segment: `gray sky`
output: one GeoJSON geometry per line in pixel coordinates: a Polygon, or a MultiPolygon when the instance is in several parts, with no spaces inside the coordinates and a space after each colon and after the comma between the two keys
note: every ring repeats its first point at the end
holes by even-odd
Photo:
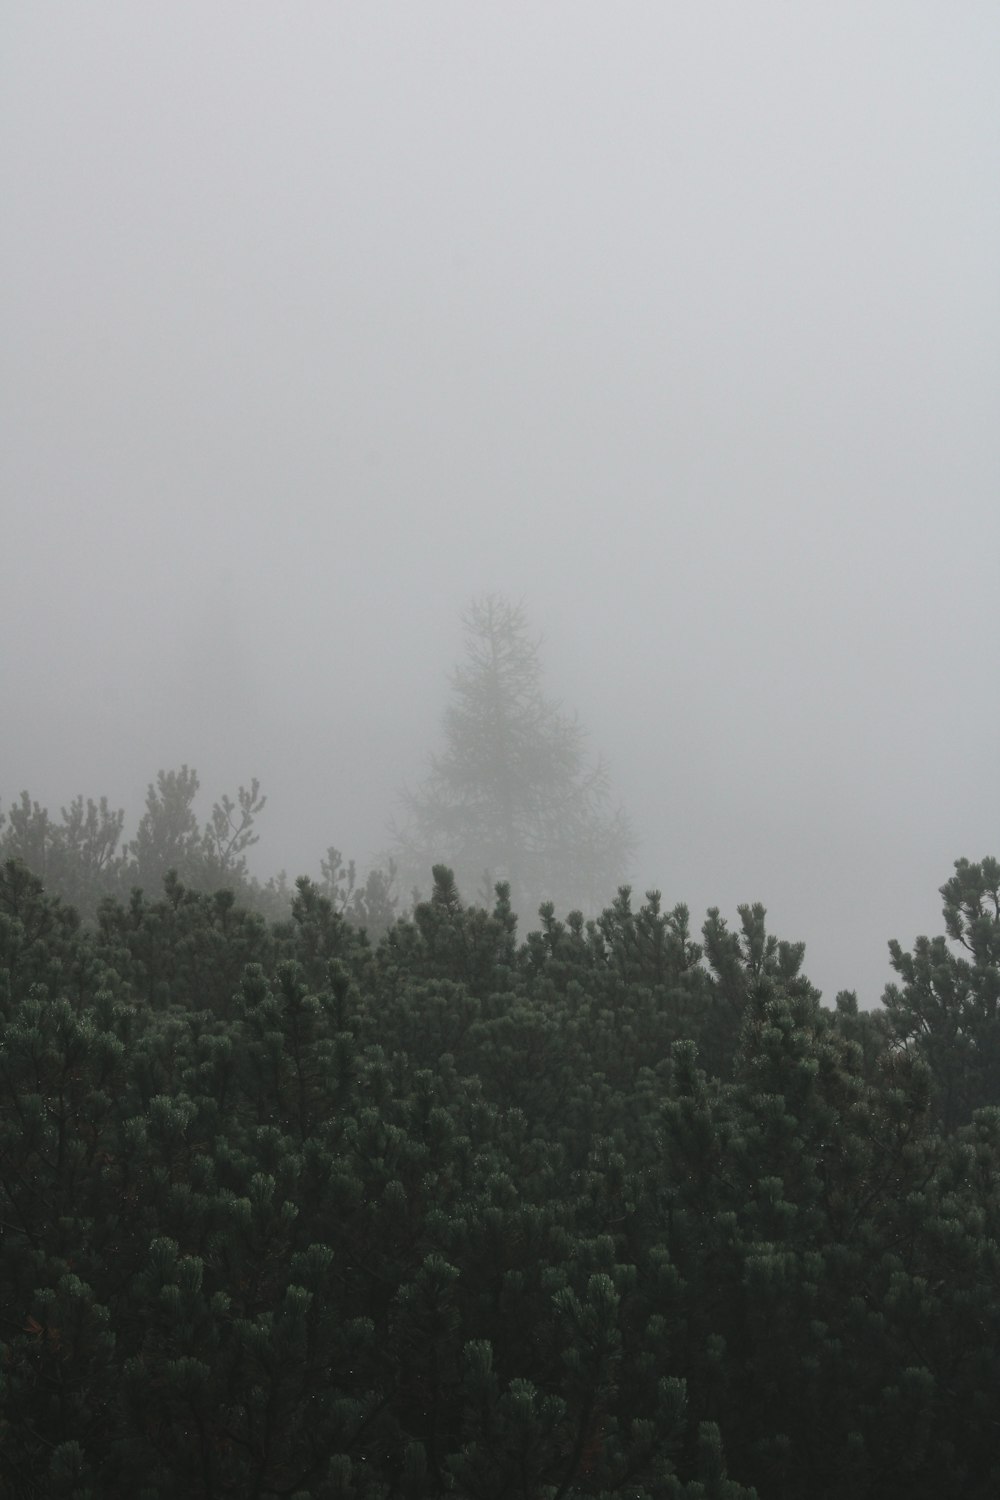
{"type": "Polygon", "coordinates": [[[634,879],[702,911],[762,899],[779,936],[807,941],[807,970],[827,996],[851,986],[871,1003],[889,976],[885,940],[941,928],[937,890],[957,857],[1000,853],[997,573],[1000,556],[1000,8],[985,3],[704,3],[216,3],[7,2],[0,53],[0,246],[3,388],[0,634],[3,804],[26,786],[53,809],[78,791],[136,808],[157,768],[195,764],[209,801],[256,774],[271,799],[261,827],[261,866],[313,871],[329,842],[363,858],[382,845],[400,781],[416,782],[435,739],[464,603],[487,589],[523,598],[544,639],[549,685],[587,726],[643,836],[634,879]]]}

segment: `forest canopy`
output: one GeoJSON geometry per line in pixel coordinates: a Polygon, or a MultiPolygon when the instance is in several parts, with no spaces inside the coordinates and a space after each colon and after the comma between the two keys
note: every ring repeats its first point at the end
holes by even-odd
{"type": "Polygon", "coordinates": [[[199,776],[191,767],[157,773],[132,837],[107,799],[76,798],[55,818],[25,791],[0,819],[0,1490],[31,1497],[277,1495],[319,1499],[610,1500],[993,1496],[1000,1487],[993,1431],[1000,1376],[1000,861],[960,859],[942,889],[944,934],[889,948],[896,979],[873,1011],[844,991],[828,1009],[805,973],[805,945],[770,933],[762,904],[739,906],[734,926],[714,907],[695,932],[688,908],[617,883],[634,841],[602,763],[586,761],[582,728],[543,692],[538,648],[521,609],[491,596],[470,606],[440,752],[406,807],[393,858],[365,875],[331,845],[315,879],[257,878],[247,864],[267,801],[256,779],[198,813],[199,776]],[[406,905],[397,886],[414,872],[431,890],[406,905]]]}
{"type": "MultiPolygon", "coordinates": [[[[431,896],[374,938],[353,922],[339,856],[326,884],[297,881],[287,917],[271,922],[225,889],[197,890],[171,871],[160,890],[85,897],[97,918],[86,923],[14,857],[0,872],[0,1489],[27,1497],[280,1495],[336,1500],[516,1500],[797,1497],[920,1500],[952,1494],[991,1500],[1000,1486],[994,1427],[1000,1384],[1000,1111],[996,1034],[1000,976],[1000,863],[959,861],[943,889],[946,935],[891,949],[898,981],[870,1013],[845,992],[827,1009],[804,973],[804,947],[769,933],[762,906],[741,906],[734,928],[714,909],[696,934],[683,904],[665,910],[656,891],[637,904],[626,886],[594,920],[543,906],[538,927],[522,938],[504,882],[488,906],[466,903],[449,868],[435,868],[431,896]]],[[[66,845],[88,852],[99,885],[106,813],[68,810],[66,845]]],[[[217,859],[227,840],[181,821],[182,846],[217,859]]],[[[190,776],[154,788],[157,810],[190,785],[190,776]]]]}

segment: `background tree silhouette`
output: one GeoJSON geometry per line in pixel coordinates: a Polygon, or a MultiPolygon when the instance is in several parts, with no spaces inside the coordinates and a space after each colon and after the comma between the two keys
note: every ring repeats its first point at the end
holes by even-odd
{"type": "Polygon", "coordinates": [[[636,842],[626,815],[611,803],[608,771],[603,761],[587,762],[583,727],[543,692],[539,642],[531,635],[524,607],[491,594],[472,603],[464,613],[465,657],[451,675],[451,697],[444,715],[445,748],[431,759],[430,773],[418,791],[404,793],[405,819],[395,838],[403,873],[421,883],[434,863],[450,865],[467,897],[500,879],[510,884],[512,905],[519,915],[533,917],[541,901],[552,901],[560,909],[596,912],[613,896],[636,842]]]}

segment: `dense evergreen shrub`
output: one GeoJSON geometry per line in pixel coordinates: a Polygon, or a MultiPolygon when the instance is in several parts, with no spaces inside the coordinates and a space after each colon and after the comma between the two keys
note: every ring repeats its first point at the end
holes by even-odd
{"type": "Polygon", "coordinates": [[[902,1500],[1000,1493],[994,1423],[1000,1387],[1000,1115],[991,1003],[996,1000],[995,867],[961,865],[946,894],[950,938],[966,941],[969,957],[896,955],[903,982],[884,1012],[862,1013],[848,994],[827,1010],[802,973],[802,949],[768,936],[762,908],[742,908],[736,933],[713,911],[695,943],[685,907],[664,911],[655,892],[637,909],[626,888],[596,922],[542,908],[540,927],[520,944],[505,886],[490,911],[464,906],[449,870],[436,869],[433,897],[374,944],[319,886],[300,881],[288,920],[270,924],[224,893],[194,891],[173,875],[159,894],[106,899],[88,926],[13,860],[0,878],[0,1490],[21,1497],[281,1496],[557,1500],[583,1496],[902,1500]]]}

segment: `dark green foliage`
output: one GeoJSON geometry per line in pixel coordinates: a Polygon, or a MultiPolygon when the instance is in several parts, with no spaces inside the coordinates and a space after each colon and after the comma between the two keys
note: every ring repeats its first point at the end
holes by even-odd
{"type": "Polygon", "coordinates": [[[884,1000],[894,1033],[928,1063],[934,1080],[937,1106],[947,1129],[969,1120],[974,1110],[985,1104],[1000,1104],[1000,861],[989,858],[976,865],[964,859],[955,862],[956,874],[941,888],[947,937],[918,937],[913,954],[904,952],[897,941],[890,944],[892,964],[903,983],[888,987],[884,1000]],[[948,939],[963,951],[957,953],[948,946],[948,939]]]}
{"type": "MultiPolygon", "coordinates": [[[[771,1500],[926,1500],[952,1494],[986,1500],[1000,1491],[995,1431],[1000,1382],[1000,1106],[988,1067],[990,978],[996,971],[994,862],[961,866],[945,890],[948,936],[968,948],[951,981],[964,1006],[956,1072],[938,1033],[906,1024],[947,982],[917,965],[885,1013],[864,1014],[846,993],[828,1011],[802,974],[803,951],[768,935],[761,907],[741,908],[737,933],[711,911],[696,944],[683,905],[665,912],[655,891],[637,908],[626,886],[595,921],[543,907],[540,928],[519,945],[508,886],[498,885],[491,910],[465,906],[449,868],[435,868],[433,895],[375,945],[353,922],[348,872],[332,851],[321,883],[298,882],[288,919],[270,926],[225,892],[208,894],[171,875],[160,895],[104,900],[96,926],[84,924],[16,860],[0,876],[0,1490],[19,1496],[275,1496],[492,1500],[771,1500]],[[953,1076],[962,1107],[954,1121],[942,1104],[953,1076]]],[[[175,853],[193,836],[180,782],[161,786],[163,813],[176,792],[175,853]]],[[[230,807],[231,857],[220,821],[215,857],[240,860],[241,815],[230,807]]]]}

